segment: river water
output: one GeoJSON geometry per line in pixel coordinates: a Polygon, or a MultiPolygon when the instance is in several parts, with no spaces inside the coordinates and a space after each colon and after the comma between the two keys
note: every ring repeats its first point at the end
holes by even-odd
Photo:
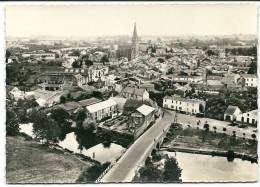
{"type": "Polygon", "coordinates": [[[122,146],[114,143],[111,143],[109,147],[104,146],[102,143],[100,143],[88,149],[84,148],[84,146],[82,150],[79,149],[79,144],[76,139],[76,136],[74,132],[70,132],[72,133],[67,134],[64,140],[58,143],[60,146],[74,152],[75,153],[80,153],[86,156],[88,156],[95,160],[99,161],[100,163],[111,162],[112,162],[121,156],[125,150],[122,146]]]}
{"type": "Polygon", "coordinates": [[[231,162],[227,162],[227,158],[223,157],[213,157],[208,155],[194,154],[177,152],[175,156],[175,153],[171,152],[165,152],[170,156],[176,157],[177,160],[179,165],[182,170],[182,178],[181,176],[183,182],[244,182],[248,181],[252,182],[257,180],[258,170],[258,166],[256,163],[252,163],[248,161],[244,161],[240,159],[235,159],[231,162]]]}
{"type": "MultiPolygon", "coordinates": [[[[163,152],[170,156],[176,157],[177,160],[179,165],[182,170],[182,178],[181,176],[183,182],[237,182],[256,181],[257,179],[258,167],[256,163],[252,163],[248,161],[244,161],[240,159],[233,159],[235,160],[229,163],[225,157],[214,157],[207,155],[194,154],[177,152],[175,156],[175,152],[163,152]]],[[[121,156],[125,150],[122,146],[117,144],[111,143],[110,146],[106,147],[101,143],[98,143],[88,148],[83,147],[81,151],[79,148],[79,144],[75,133],[71,132],[72,133],[67,134],[64,140],[58,143],[60,146],[76,153],[81,153],[94,159],[102,163],[111,162],[115,160],[121,156]]],[[[25,133],[33,137],[32,127],[32,123],[28,124],[20,124],[20,131],[25,133]]]]}
{"type": "MultiPolygon", "coordinates": [[[[80,153],[102,163],[108,162],[112,162],[114,161],[122,155],[126,149],[124,148],[120,145],[113,143],[112,142],[109,146],[105,146],[101,143],[97,143],[96,145],[92,146],[89,148],[85,148],[83,144],[81,151],[79,148],[80,147],[75,133],[73,132],[72,132],[67,134],[64,140],[59,142],[58,145],[59,145],[63,148],[65,148],[76,153],[80,153]]],[[[19,125],[20,129],[20,132],[23,132],[28,135],[32,137],[34,136],[32,123],[27,123],[29,124],[21,124],[19,125]]]]}

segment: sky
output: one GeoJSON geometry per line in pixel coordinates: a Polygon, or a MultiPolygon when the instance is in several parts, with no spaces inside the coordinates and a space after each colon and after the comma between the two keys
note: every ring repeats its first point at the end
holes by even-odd
{"type": "Polygon", "coordinates": [[[243,5],[222,5],[217,5],[120,5],[73,5],[68,6],[64,5],[48,6],[44,5],[24,6],[7,6],[5,14],[6,30],[6,35],[9,36],[23,37],[39,35],[66,37],[76,36],[79,37],[101,36],[120,35],[132,35],[134,22],[136,22],[138,35],[140,36],[155,35],[160,36],[168,35],[172,36],[177,35],[219,35],[242,34],[257,34],[257,6],[245,4],[243,5]]]}

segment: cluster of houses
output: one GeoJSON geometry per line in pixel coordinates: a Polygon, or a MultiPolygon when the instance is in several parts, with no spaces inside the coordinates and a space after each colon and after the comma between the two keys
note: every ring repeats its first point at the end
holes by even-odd
{"type": "Polygon", "coordinates": [[[238,106],[233,106],[229,105],[224,114],[224,120],[235,122],[237,122],[243,124],[250,124],[254,126],[257,126],[257,116],[258,110],[254,110],[243,113],[242,112],[239,108],[238,106]]]}

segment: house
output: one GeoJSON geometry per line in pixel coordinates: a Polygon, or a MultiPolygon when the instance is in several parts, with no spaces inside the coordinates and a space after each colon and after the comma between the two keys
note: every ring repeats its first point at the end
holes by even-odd
{"type": "Polygon", "coordinates": [[[224,114],[224,120],[231,121],[237,120],[236,119],[239,114],[243,114],[242,113],[238,106],[235,106],[229,105],[224,114]]]}
{"type": "Polygon", "coordinates": [[[189,114],[193,114],[204,113],[206,105],[206,102],[202,100],[194,99],[188,99],[173,95],[174,96],[165,96],[163,99],[163,107],[165,108],[174,110],[187,113],[189,114]]]}
{"type": "Polygon", "coordinates": [[[78,111],[76,110],[82,107],[76,102],[72,101],[73,102],[69,102],[62,104],[57,105],[53,108],[61,108],[68,112],[69,113],[71,113],[69,114],[76,112],[74,111],[78,111]]]}
{"type": "Polygon", "coordinates": [[[123,88],[122,95],[123,96],[126,98],[132,99],[143,100],[148,100],[149,98],[149,94],[146,89],[134,87],[131,87],[127,86],[124,90],[123,88]]]}
{"type": "Polygon", "coordinates": [[[248,87],[257,87],[257,75],[253,74],[245,74],[241,75],[243,83],[242,82],[243,86],[248,87]]]}
{"type": "Polygon", "coordinates": [[[76,86],[77,84],[77,78],[73,76],[75,75],[73,73],[65,72],[47,72],[40,74],[37,80],[37,81],[39,85],[43,89],[52,91],[59,90],[63,89],[63,87],[69,86],[76,86]]]}
{"type": "Polygon", "coordinates": [[[136,112],[132,113],[130,119],[129,125],[127,126],[131,129],[134,129],[134,136],[135,138],[139,136],[140,134],[144,132],[151,123],[153,120],[154,122],[154,116],[155,108],[151,107],[147,105],[143,104],[143,105],[136,109],[136,112]]]}
{"type": "Polygon", "coordinates": [[[237,123],[238,122],[254,125],[257,126],[257,124],[258,110],[253,110],[251,111],[239,114],[236,119],[237,123]]]}
{"type": "Polygon", "coordinates": [[[228,74],[230,73],[226,74],[225,75],[222,79],[221,81],[224,85],[228,87],[233,85],[237,85],[238,81],[240,77],[240,75],[236,74],[228,74]]]}
{"type": "Polygon", "coordinates": [[[117,104],[113,99],[108,99],[108,100],[93,104],[86,107],[87,111],[87,114],[93,119],[97,121],[99,121],[106,117],[112,117],[112,118],[116,115],[118,111],[117,104]]]}
{"type": "Polygon", "coordinates": [[[119,96],[115,97],[111,97],[109,98],[113,100],[117,103],[118,109],[119,112],[123,112],[124,108],[124,106],[126,102],[127,99],[122,97],[117,97],[119,96]]]}
{"type": "Polygon", "coordinates": [[[97,80],[102,79],[100,80],[104,81],[106,80],[105,75],[109,74],[108,73],[108,67],[103,65],[94,65],[90,67],[89,70],[89,77],[90,81],[96,82],[97,80]]]}

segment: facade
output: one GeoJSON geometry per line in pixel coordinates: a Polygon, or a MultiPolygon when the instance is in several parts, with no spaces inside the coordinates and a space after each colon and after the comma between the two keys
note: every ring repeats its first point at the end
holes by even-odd
{"type": "Polygon", "coordinates": [[[51,91],[59,90],[67,86],[69,87],[72,86],[76,86],[77,84],[77,80],[73,73],[61,72],[44,72],[46,73],[42,73],[38,78],[37,81],[40,87],[43,89],[51,91]]]}
{"type": "Polygon", "coordinates": [[[135,22],[134,29],[132,39],[132,47],[131,56],[131,60],[136,58],[138,56],[139,50],[139,41],[137,33],[136,24],[135,22]]]}
{"type": "Polygon", "coordinates": [[[108,67],[103,65],[94,65],[90,67],[89,70],[89,80],[95,82],[97,82],[100,78],[103,81],[105,81],[105,75],[109,74],[108,73],[108,67]]]}
{"type": "Polygon", "coordinates": [[[163,107],[165,108],[174,110],[187,113],[189,114],[193,114],[204,113],[206,105],[206,102],[202,100],[192,99],[188,99],[177,96],[165,96],[163,99],[163,107]]]}
{"type": "Polygon", "coordinates": [[[257,120],[258,114],[257,116],[258,110],[251,110],[253,111],[246,112],[241,114],[237,116],[236,121],[239,122],[253,125],[257,126],[257,120]]]}
{"type": "Polygon", "coordinates": [[[130,86],[126,87],[124,90],[123,88],[122,95],[123,96],[126,98],[131,99],[144,100],[148,100],[149,98],[149,94],[146,89],[134,87],[128,87],[130,86]]]}
{"type": "Polygon", "coordinates": [[[224,114],[224,120],[231,121],[237,120],[236,119],[238,115],[242,114],[241,110],[238,108],[240,107],[234,106],[229,105],[224,114]]]}
{"type": "Polygon", "coordinates": [[[243,80],[243,85],[246,87],[257,87],[257,75],[253,74],[243,74],[245,75],[241,75],[243,80]]]}
{"type": "Polygon", "coordinates": [[[118,111],[117,107],[117,103],[112,99],[108,99],[108,100],[93,104],[86,107],[88,115],[94,120],[99,121],[106,117],[112,117],[116,115],[118,111]]]}
{"type": "Polygon", "coordinates": [[[149,125],[153,122],[155,118],[154,119],[155,108],[151,107],[147,105],[143,104],[143,105],[136,109],[136,112],[132,113],[130,119],[129,127],[130,129],[134,129],[134,137],[136,138],[142,134],[149,125]]]}

